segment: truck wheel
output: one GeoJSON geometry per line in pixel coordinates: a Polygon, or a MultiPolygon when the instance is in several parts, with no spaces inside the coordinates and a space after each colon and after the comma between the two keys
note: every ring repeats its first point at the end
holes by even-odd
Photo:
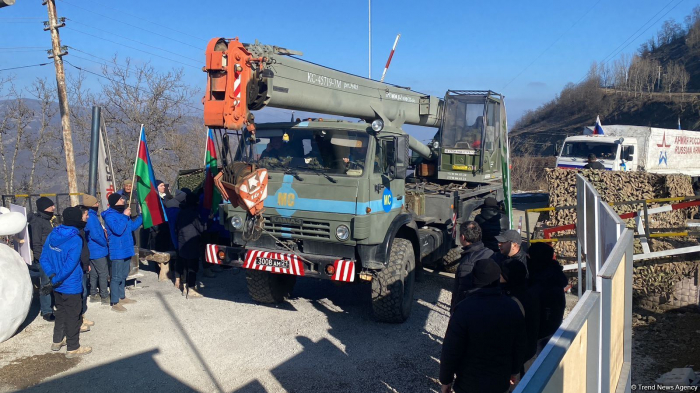
{"type": "Polygon", "coordinates": [[[461,255],[462,247],[455,247],[448,252],[442,259],[443,265],[443,269],[447,272],[452,273],[456,273],[461,255]]]}
{"type": "Polygon", "coordinates": [[[411,242],[405,239],[395,238],[392,245],[387,266],[376,274],[375,278],[372,282],[372,306],[375,317],[381,322],[402,323],[409,317],[412,307],[415,277],[415,259],[414,252],[411,242]]]}
{"type": "Polygon", "coordinates": [[[294,287],[296,280],[296,276],[291,275],[275,274],[263,271],[251,270],[246,270],[246,278],[249,294],[254,301],[261,303],[280,303],[286,300],[294,287]]]}

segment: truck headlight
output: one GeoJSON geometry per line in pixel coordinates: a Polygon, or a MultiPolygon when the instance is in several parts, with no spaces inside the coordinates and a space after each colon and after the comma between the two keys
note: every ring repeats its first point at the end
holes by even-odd
{"type": "Polygon", "coordinates": [[[336,236],[339,240],[343,241],[348,239],[349,237],[350,232],[349,228],[345,225],[339,225],[336,229],[336,236]]]}
{"type": "Polygon", "coordinates": [[[379,132],[383,130],[384,125],[383,121],[380,119],[376,119],[371,123],[371,127],[375,132],[379,132]]]}
{"type": "Polygon", "coordinates": [[[234,215],[236,216],[232,216],[230,222],[232,227],[237,230],[242,228],[243,224],[243,223],[242,219],[238,216],[234,215]]]}

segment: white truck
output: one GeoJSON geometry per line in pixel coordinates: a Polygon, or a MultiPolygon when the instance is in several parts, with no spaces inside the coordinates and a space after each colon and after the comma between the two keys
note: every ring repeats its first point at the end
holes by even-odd
{"type": "Polygon", "coordinates": [[[593,134],[593,127],[585,127],[583,135],[567,137],[562,145],[555,148],[559,153],[556,162],[556,167],[564,169],[581,169],[586,165],[589,154],[595,154],[599,162],[604,165],[606,170],[617,171],[621,170],[634,171],[642,171],[661,174],[685,174],[694,177],[700,176],[700,132],[683,130],[667,129],[639,126],[617,125],[608,125],[604,127],[604,134],[593,134]]]}

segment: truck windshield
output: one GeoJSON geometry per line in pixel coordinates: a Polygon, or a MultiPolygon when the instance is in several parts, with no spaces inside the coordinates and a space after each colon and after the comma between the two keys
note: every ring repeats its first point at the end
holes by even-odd
{"type": "Polygon", "coordinates": [[[586,159],[590,154],[594,154],[599,159],[615,159],[618,145],[613,143],[588,142],[578,141],[574,142],[566,142],[563,147],[561,157],[581,158],[586,159]]]}
{"type": "Polygon", "coordinates": [[[242,158],[248,158],[259,166],[271,170],[288,170],[317,172],[321,171],[327,174],[355,176],[362,176],[367,158],[369,137],[365,132],[338,130],[304,129],[263,129],[256,132],[257,142],[243,151],[239,151],[236,155],[242,158]]]}
{"type": "Polygon", "coordinates": [[[461,97],[448,97],[446,104],[446,109],[443,126],[441,130],[442,138],[441,143],[443,147],[447,147],[473,149],[480,149],[482,136],[484,127],[484,115],[485,113],[483,97],[476,102],[474,97],[461,97]]]}

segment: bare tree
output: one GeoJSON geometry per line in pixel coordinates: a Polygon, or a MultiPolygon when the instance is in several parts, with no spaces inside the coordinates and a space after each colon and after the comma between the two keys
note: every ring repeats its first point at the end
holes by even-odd
{"type": "Polygon", "coordinates": [[[17,187],[17,183],[15,177],[18,167],[18,157],[22,148],[24,139],[27,131],[34,116],[34,112],[26,103],[24,98],[21,93],[15,86],[13,81],[9,81],[9,91],[8,98],[10,99],[5,111],[4,119],[0,125],[0,155],[3,165],[3,173],[6,193],[13,193],[17,187]],[[3,140],[3,136],[9,136],[8,141],[3,140]]]}
{"type": "Polygon", "coordinates": [[[678,78],[681,95],[681,111],[683,108],[684,98],[684,94],[685,92],[690,79],[690,75],[689,74],[683,66],[680,66],[679,71],[678,78]]]}
{"type": "Polygon", "coordinates": [[[676,63],[672,61],[668,62],[665,68],[663,83],[664,89],[669,95],[670,99],[678,81],[680,70],[680,66],[676,63]]]}
{"type": "Polygon", "coordinates": [[[167,72],[159,72],[149,64],[134,65],[129,58],[125,59],[124,65],[120,64],[115,57],[109,67],[103,67],[102,73],[107,81],[103,84],[99,95],[94,96],[92,101],[103,108],[102,114],[108,129],[116,179],[124,179],[131,178],[138,140],[140,125],[144,125],[155,170],[160,176],[173,176],[180,155],[187,156],[192,155],[201,145],[203,150],[205,134],[204,129],[197,135],[187,135],[184,130],[193,117],[200,118],[202,114],[194,111],[190,99],[196,96],[196,90],[184,83],[182,70],[178,69],[167,72]],[[174,144],[184,149],[173,149],[174,144]]]}
{"type": "MultiPolygon", "coordinates": [[[[37,114],[38,128],[36,132],[28,134],[24,141],[24,147],[30,154],[29,160],[25,160],[29,164],[27,178],[24,186],[25,190],[30,193],[35,191],[36,172],[38,164],[43,163],[45,168],[58,168],[65,158],[60,153],[57,148],[60,144],[61,138],[58,127],[54,126],[51,121],[55,119],[58,112],[58,108],[55,103],[56,95],[56,88],[44,78],[37,78],[28,90],[31,95],[38,101],[39,109],[37,114]]],[[[40,181],[41,187],[47,183],[40,181]]]]}
{"type": "Polygon", "coordinates": [[[684,32],[681,24],[677,22],[673,19],[669,19],[663,23],[661,30],[657,34],[657,45],[659,46],[671,43],[677,39],[683,36],[684,32]]]}

